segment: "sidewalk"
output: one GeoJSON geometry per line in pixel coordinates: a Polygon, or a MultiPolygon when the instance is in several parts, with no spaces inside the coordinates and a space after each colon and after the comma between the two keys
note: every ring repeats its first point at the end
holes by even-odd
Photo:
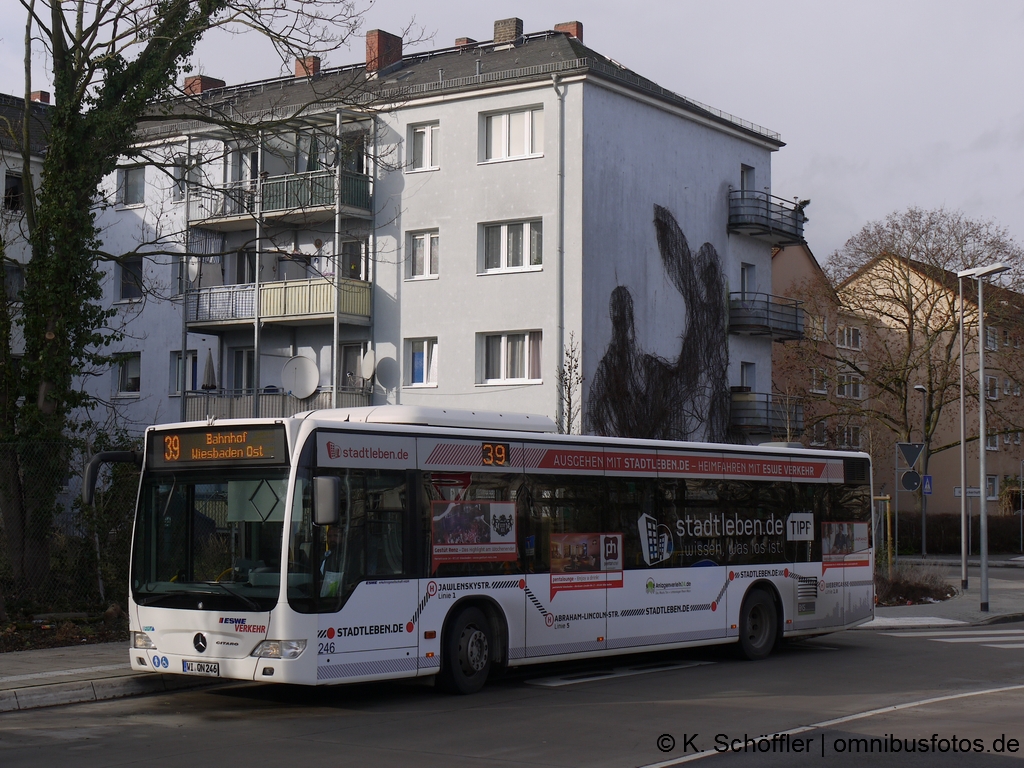
{"type": "MultiPolygon", "coordinates": [[[[191,688],[213,684],[209,679],[133,672],[128,665],[128,647],[124,642],[16,652],[0,653],[0,713],[57,705],[110,699],[191,688]]],[[[876,608],[875,620],[856,629],[861,630],[979,625],[1024,620],[1024,578],[1012,579],[1007,569],[1024,568],[1024,560],[1010,557],[992,558],[990,565],[989,592],[990,612],[980,612],[980,584],[976,569],[977,557],[971,559],[972,570],[969,576],[969,590],[947,601],[933,604],[876,608]]],[[[953,557],[919,558],[903,557],[902,561],[942,568],[951,584],[960,585],[960,559],[953,557]]]]}
{"type": "Polygon", "coordinates": [[[0,653],[0,713],[56,705],[95,701],[209,685],[210,681],[177,675],[162,675],[135,672],[129,667],[127,643],[108,643],[14,652],[0,653]]]}
{"type": "MultiPolygon", "coordinates": [[[[980,610],[980,579],[978,571],[980,564],[977,556],[968,557],[968,590],[940,603],[907,606],[875,607],[875,620],[856,628],[862,630],[938,627],[957,625],[982,625],[1024,621],[1024,579],[1018,576],[1016,569],[1024,568],[1024,558],[1012,555],[989,557],[989,610],[986,614],[980,610]]],[[[940,569],[949,582],[959,588],[961,577],[961,558],[954,556],[902,556],[899,562],[932,567],[940,569]]]]}

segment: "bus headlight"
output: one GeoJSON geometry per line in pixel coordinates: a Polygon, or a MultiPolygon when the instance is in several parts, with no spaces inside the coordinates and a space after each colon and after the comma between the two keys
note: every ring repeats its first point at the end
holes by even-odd
{"type": "Polygon", "coordinates": [[[299,657],[304,650],[307,644],[306,640],[267,640],[260,642],[250,655],[260,658],[285,659],[294,659],[299,657]]]}
{"type": "Polygon", "coordinates": [[[136,649],[147,649],[151,650],[156,649],[156,645],[145,632],[131,632],[132,638],[132,647],[136,649]]]}

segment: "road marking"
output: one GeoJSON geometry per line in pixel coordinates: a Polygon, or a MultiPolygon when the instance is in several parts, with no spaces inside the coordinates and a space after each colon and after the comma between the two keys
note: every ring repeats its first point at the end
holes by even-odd
{"type": "Polygon", "coordinates": [[[998,648],[1005,649],[1017,649],[1024,648],[1024,644],[1019,643],[1017,644],[989,644],[984,647],[998,648]]]}
{"type": "Polygon", "coordinates": [[[938,617],[922,616],[920,617],[877,617],[871,621],[857,626],[855,630],[866,630],[895,629],[903,627],[940,626],[962,626],[968,623],[964,621],[938,617]]]}
{"type": "MultiPolygon", "coordinates": [[[[814,730],[822,729],[875,716],[932,704],[990,694],[1020,690],[1024,689],[1024,684],[980,690],[929,698],[870,710],[787,730],[750,739],[754,743],[762,739],[770,739],[774,736],[796,735],[814,730]]],[[[704,750],[704,751],[669,760],[642,766],[639,768],[668,768],[721,754],[731,754],[727,751],[721,753],[714,750],[704,750]]]]}
{"type": "Polygon", "coordinates": [[[34,679],[58,677],[62,676],[119,670],[125,671],[127,673],[133,672],[131,668],[126,662],[121,664],[94,666],[90,667],[69,669],[65,670],[59,670],[3,677],[0,677],[0,684],[34,679]]]}
{"type": "Polygon", "coordinates": [[[1024,635],[1024,630],[975,630],[955,631],[946,630],[934,631],[892,632],[886,632],[881,634],[894,637],[944,637],[967,636],[983,634],[988,635],[1024,635]]]}
{"type": "Polygon", "coordinates": [[[1021,639],[1018,637],[1003,637],[985,633],[981,633],[974,637],[938,638],[930,638],[929,640],[934,642],[949,643],[984,643],[1002,640],[1021,639]]]}
{"type": "Polygon", "coordinates": [[[666,672],[713,664],[715,662],[696,661],[694,662],[681,662],[658,664],[651,664],[602,670],[527,680],[525,684],[552,688],[597,681],[660,672],[666,672]]]}

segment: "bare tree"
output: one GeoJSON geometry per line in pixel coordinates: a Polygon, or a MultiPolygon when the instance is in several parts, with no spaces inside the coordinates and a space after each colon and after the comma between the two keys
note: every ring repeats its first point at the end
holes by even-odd
{"type": "Polygon", "coordinates": [[[569,343],[564,348],[563,363],[556,371],[556,389],[559,402],[558,429],[561,434],[582,434],[582,388],[583,380],[581,354],[579,345],[575,338],[574,332],[570,332],[569,343]]]}

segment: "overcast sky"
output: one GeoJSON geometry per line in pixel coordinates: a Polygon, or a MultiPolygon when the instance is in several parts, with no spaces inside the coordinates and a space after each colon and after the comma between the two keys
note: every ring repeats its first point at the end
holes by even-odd
{"type": "MultiPolygon", "coordinates": [[[[1024,3],[1005,1],[839,2],[663,0],[624,3],[620,0],[494,2],[377,0],[365,16],[365,28],[399,32],[413,17],[435,38],[412,50],[451,46],[459,36],[490,40],[495,18],[521,16],[526,33],[550,29],[558,22],[581,20],[587,45],[674,91],[779,132],[787,145],[773,156],[773,194],[811,199],[806,237],[817,257],[822,261],[865,223],[909,206],[958,208],[974,218],[994,219],[1022,243],[1024,236],[1024,3]]],[[[232,37],[203,43],[195,56],[203,72],[233,84],[280,74],[280,63],[243,38],[232,37]]],[[[0,92],[21,94],[23,14],[15,0],[0,0],[0,92]]],[[[346,54],[324,64],[341,65],[364,60],[361,36],[346,54]]],[[[37,88],[45,74],[41,57],[37,58],[37,88]]]]}

